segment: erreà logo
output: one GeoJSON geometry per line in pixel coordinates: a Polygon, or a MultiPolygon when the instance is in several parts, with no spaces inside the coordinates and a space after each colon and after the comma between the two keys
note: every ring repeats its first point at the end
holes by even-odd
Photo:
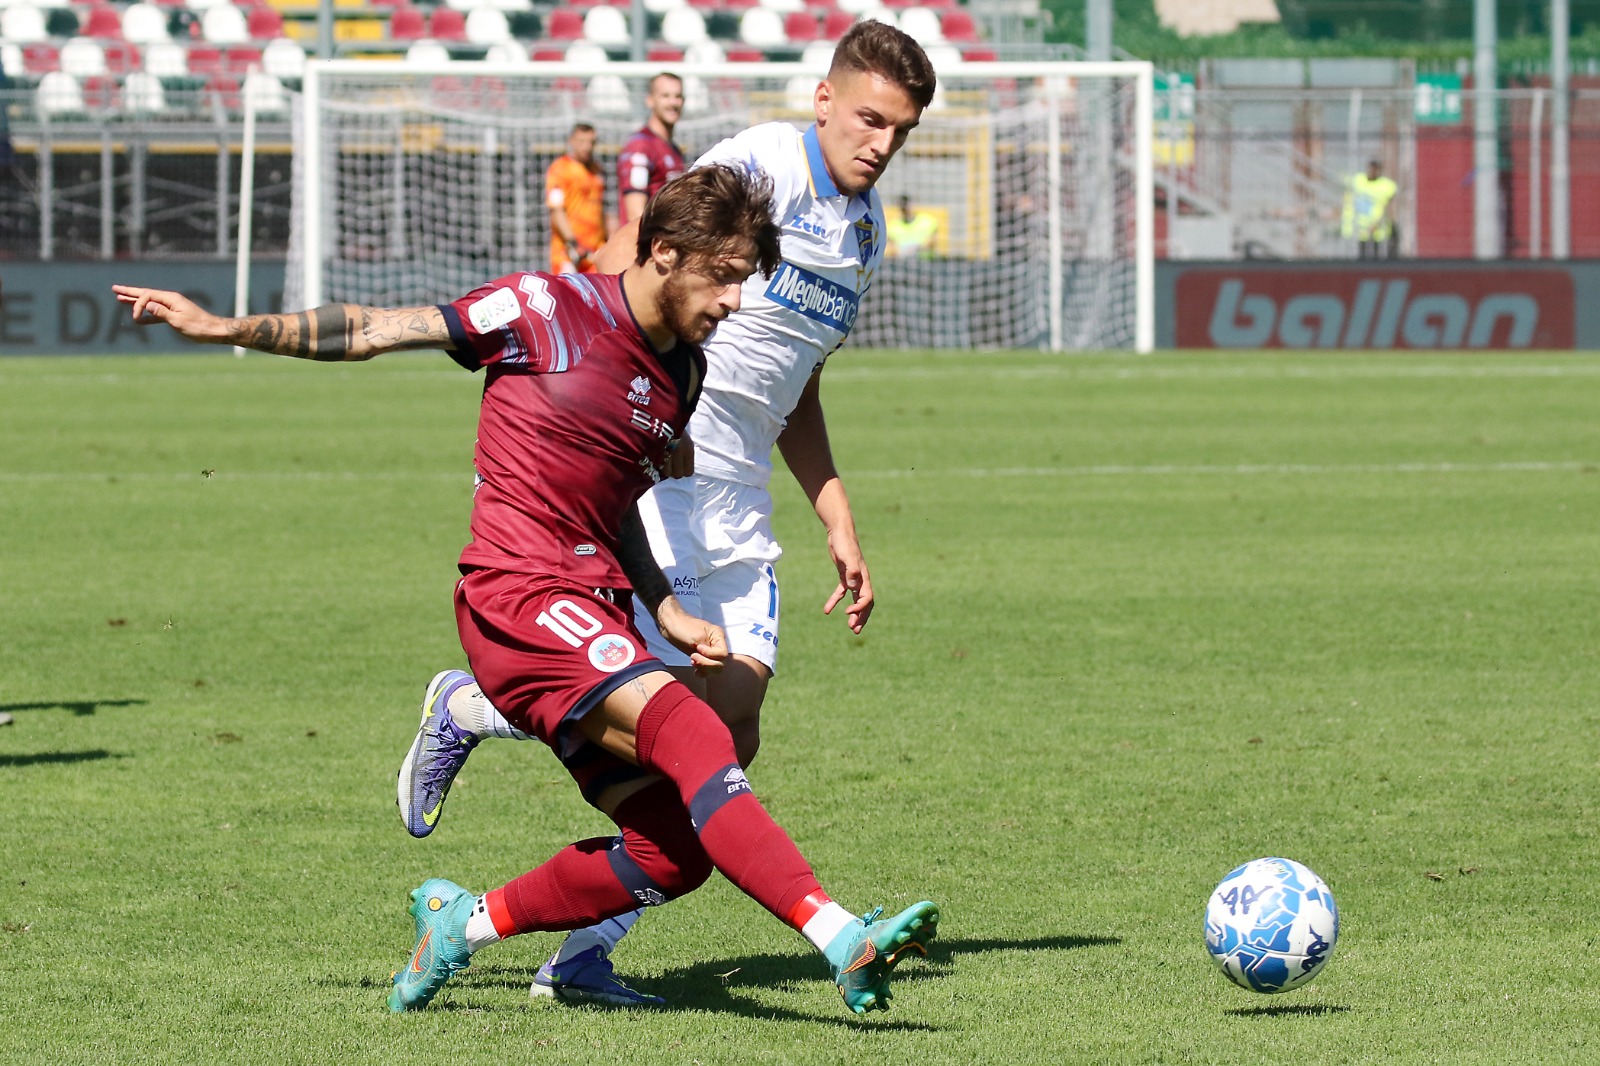
{"type": "Polygon", "coordinates": [[[1271,273],[1207,270],[1186,272],[1177,280],[1176,341],[1179,347],[1366,349],[1496,349],[1571,348],[1575,342],[1572,279],[1565,272],[1544,270],[1486,272],[1434,270],[1384,271],[1290,269],[1271,273]]]}
{"type": "Polygon", "coordinates": [[[858,311],[858,298],[855,292],[784,260],[766,289],[766,296],[775,303],[792,309],[809,318],[832,327],[847,334],[852,327],[858,311]]]}

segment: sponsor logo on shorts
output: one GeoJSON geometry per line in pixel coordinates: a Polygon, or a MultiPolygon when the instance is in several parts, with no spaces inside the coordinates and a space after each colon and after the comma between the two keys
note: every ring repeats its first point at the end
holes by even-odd
{"type": "Polygon", "coordinates": [[[681,594],[686,593],[697,594],[699,589],[699,578],[695,575],[679,575],[673,577],[672,582],[674,594],[681,594]]]}
{"type": "Polygon", "coordinates": [[[590,644],[588,650],[588,658],[594,668],[606,673],[613,673],[625,668],[635,660],[636,650],[630,640],[618,634],[606,633],[595,638],[590,644]]]}
{"type": "Polygon", "coordinates": [[[766,289],[766,296],[775,303],[846,333],[852,328],[858,309],[858,297],[856,293],[823,277],[783,261],[766,289]]]}
{"type": "Polygon", "coordinates": [[[468,309],[468,318],[479,334],[486,334],[519,318],[521,314],[521,307],[516,295],[510,288],[501,287],[471,304],[468,309]]]}

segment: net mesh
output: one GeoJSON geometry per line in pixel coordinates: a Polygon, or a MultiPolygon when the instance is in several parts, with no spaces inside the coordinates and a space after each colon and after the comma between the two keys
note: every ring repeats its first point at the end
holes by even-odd
{"type": "MultiPolygon", "coordinates": [[[[1078,76],[1064,63],[1059,76],[1014,78],[941,73],[939,95],[878,186],[892,225],[905,207],[933,219],[932,235],[919,249],[894,245],[865,300],[852,337],[854,344],[877,347],[1128,348],[1135,341],[1134,77],[1078,76]]],[[[545,169],[562,151],[574,121],[597,127],[597,159],[607,176],[609,211],[616,211],[615,153],[642,121],[643,80],[604,74],[587,80],[477,65],[469,75],[422,74],[399,65],[369,63],[359,72],[323,72],[315,100],[321,143],[320,174],[297,171],[286,309],[305,307],[304,268],[308,255],[321,259],[323,300],[400,307],[448,300],[513,269],[548,269],[549,222],[542,193],[545,169]],[[303,235],[305,212],[321,211],[321,247],[310,248],[303,235]]],[[[749,125],[778,119],[809,126],[816,76],[698,75],[686,68],[686,114],[674,133],[689,159],[749,125]]]]}

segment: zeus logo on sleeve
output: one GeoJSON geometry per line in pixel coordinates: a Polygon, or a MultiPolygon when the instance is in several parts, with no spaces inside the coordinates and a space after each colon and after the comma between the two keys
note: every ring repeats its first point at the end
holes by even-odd
{"type": "Polygon", "coordinates": [[[856,293],[827,279],[784,261],[766,289],[766,296],[775,303],[847,333],[852,328],[858,309],[858,297],[856,293]]]}

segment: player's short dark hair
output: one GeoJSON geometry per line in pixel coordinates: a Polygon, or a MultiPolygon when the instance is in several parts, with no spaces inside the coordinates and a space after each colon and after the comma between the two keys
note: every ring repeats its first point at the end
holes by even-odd
{"type": "Polygon", "coordinates": [[[585,122],[577,122],[572,126],[569,136],[578,133],[596,133],[596,128],[592,125],[585,122]]]}
{"type": "Polygon", "coordinates": [[[869,19],[858,22],[843,36],[835,48],[828,75],[830,79],[847,72],[878,74],[905,90],[920,108],[926,109],[932,101],[937,82],[935,71],[925,52],[913,38],[887,23],[869,19]]]}
{"type": "Polygon", "coordinates": [[[773,218],[773,183],[763,172],[724,164],[714,164],[696,168],[667,183],[648,202],[639,224],[636,255],[638,265],[648,262],[655,241],[677,252],[683,265],[692,270],[707,268],[722,258],[748,254],[764,277],[773,274],[780,261],[780,230],[773,218]]]}

